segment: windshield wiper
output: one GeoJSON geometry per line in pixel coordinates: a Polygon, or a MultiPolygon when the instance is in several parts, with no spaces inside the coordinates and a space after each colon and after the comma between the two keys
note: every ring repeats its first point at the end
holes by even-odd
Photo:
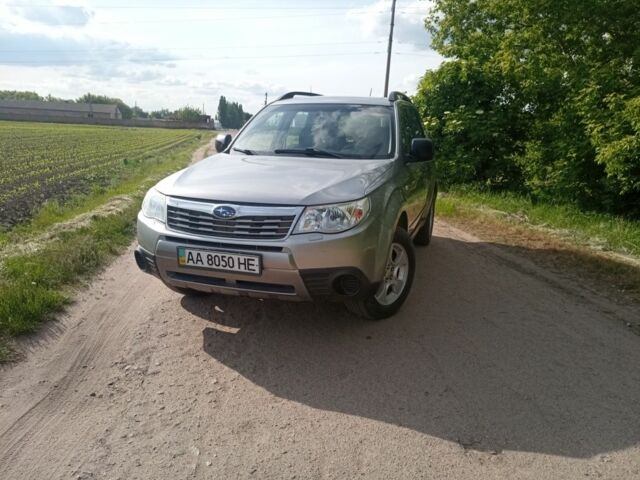
{"type": "Polygon", "coordinates": [[[243,153],[247,155],[254,155],[254,153],[252,150],[233,147],[232,150],[237,151],[241,153],[243,153]]]}
{"type": "Polygon", "coordinates": [[[297,154],[309,156],[321,156],[335,158],[344,158],[342,155],[335,153],[323,150],[312,148],[306,148],[304,149],[275,149],[273,153],[276,154],[297,154]]]}

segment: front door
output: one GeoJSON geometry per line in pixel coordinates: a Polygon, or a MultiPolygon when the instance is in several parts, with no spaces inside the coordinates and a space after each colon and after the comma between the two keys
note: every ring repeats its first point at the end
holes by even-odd
{"type": "Polygon", "coordinates": [[[416,138],[424,138],[425,135],[421,119],[416,109],[408,102],[398,101],[398,107],[399,127],[401,155],[407,173],[404,188],[404,195],[408,206],[409,226],[410,233],[416,227],[420,219],[425,216],[430,182],[432,176],[433,162],[417,161],[411,156],[411,139],[416,138]]]}

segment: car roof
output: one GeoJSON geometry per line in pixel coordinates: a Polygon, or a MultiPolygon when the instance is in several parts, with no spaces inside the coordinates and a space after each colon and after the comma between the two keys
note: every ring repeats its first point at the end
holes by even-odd
{"type": "Polygon", "coordinates": [[[273,105],[290,104],[352,104],[363,105],[386,106],[391,106],[394,104],[386,98],[380,97],[361,97],[339,96],[320,96],[322,95],[312,96],[301,95],[291,98],[272,102],[273,105]]]}

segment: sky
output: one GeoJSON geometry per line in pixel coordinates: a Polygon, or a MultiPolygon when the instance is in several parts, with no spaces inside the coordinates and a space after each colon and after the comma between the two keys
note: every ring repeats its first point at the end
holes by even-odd
{"type": "MultiPolygon", "coordinates": [[[[186,105],[202,108],[209,114],[215,113],[220,95],[243,104],[245,111],[256,112],[263,104],[266,91],[270,100],[288,91],[301,90],[333,95],[381,96],[383,92],[391,0],[134,0],[0,0],[0,90],[29,90],[65,98],[76,98],[87,92],[114,96],[148,111],[163,108],[176,109],[186,105]]],[[[430,7],[429,0],[397,0],[390,89],[414,94],[418,80],[427,69],[437,68],[443,59],[430,48],[430,39],[423,22],[430,7]]]]}

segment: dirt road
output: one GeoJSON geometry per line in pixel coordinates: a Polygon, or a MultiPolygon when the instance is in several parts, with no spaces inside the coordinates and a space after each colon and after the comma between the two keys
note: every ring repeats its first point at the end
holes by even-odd
{"type": "Polygon", "coordinates": [[[405,307],[394,319],[371,324],[352,317],[338,305],[290,304],[231,297],[183,298],[137,270],[129,250],[82,293],[67,315],[29,343],[25,360],[0,371],[0,479],[69,479],[296,478],[571,479],[576,478],[639,479],[640,471],[640,338],[624,328],[624,320],[638,315],[638,309],[614,305],[594,292],[585,291],[572,279],[540,269],[504,247],[487,244],[440,222],[432,246],[418,252],[418,271],[413,290],[405,307]]]}

